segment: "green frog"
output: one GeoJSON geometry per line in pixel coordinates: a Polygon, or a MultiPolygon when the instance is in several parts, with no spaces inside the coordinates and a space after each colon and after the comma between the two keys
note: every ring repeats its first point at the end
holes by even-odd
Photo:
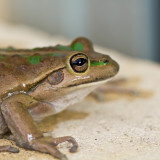
{"type": "MultiPolygon", "coordinates": [[[[101,54],[94,51],[91,41],[83,37],[81,37],[76,39],[68,46],[59,45],[41,48],[25,49],[16,49],[12,47],[4,48],[0,49],[0,124],[0,134],[2,138],[6,133],[10,131],[12,135],[12,138],[18,146],[29,150],[33,150],[50,154],[56,158],[63,160],[68,158],[56,148],[57,144],[67,141],[72,144],[69,152],[75,152],[79,146],[73,137],[69,136],[54,138],[50,136],[46,137],[39,130],[36,125],[36,123],[49,116],[61,112],[67,107],[83,100],[90,92],[116,75],[119,69],[119,65],[107,55],[101,54]]],[[[15,153],[19,151],[18,149],[9,145],[4,146],[0,146],[0,151],[6,151],[15,153]]]]}

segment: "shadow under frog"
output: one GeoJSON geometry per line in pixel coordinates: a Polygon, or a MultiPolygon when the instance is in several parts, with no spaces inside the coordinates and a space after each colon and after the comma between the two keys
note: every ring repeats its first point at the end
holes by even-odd
{"type": "Polygon", "coordinates": [[[105,102],[114,100],[118,99],[125,98],[131,101],[132,100],[139,98],[146,98],[146,99],[151,97],[155,94],[154,93],[153,91],[141,89],[138,84],[139,83],[141,82],[140,78],[136,77],[131,77],[133,78],[121,78],[108,82],[108,83],[101,86],[92,92],[88,97],[92,97],[99,102],[105,102]]]}
{"type": "Polygon", "coordinates": [[[55,127],[57,127],[58,124],[62,122],[68,121],[81,120],[85,119],[89,114],[90,113],[77,111],[68,110],[64,110],[64,111],[58,114],[50,116],[46,118],[37,124],[38,126],[39,129],[40,127],[40,131],[44,133],[47,132],[52,132],[55,127]]]}

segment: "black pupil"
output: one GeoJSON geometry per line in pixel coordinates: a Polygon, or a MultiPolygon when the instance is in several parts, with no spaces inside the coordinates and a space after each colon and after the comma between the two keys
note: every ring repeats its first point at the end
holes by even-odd
{"type": "Polygon", "coordinates": [[[79,58],[72,63],[75,65],[80,66],[84,65],[87,61],[87,60],[83,58],[79,58]]]}

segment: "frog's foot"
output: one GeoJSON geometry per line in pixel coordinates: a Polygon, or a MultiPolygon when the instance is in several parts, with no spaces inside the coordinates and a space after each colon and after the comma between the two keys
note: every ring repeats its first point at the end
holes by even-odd
{"type": "Polygon", "coordinates": [[[24,99],[28,98],[32,103],[33,99],[32,98],[27,96],[28,95],[14,95],[16,96],[12,96],[5,100],[1,106],[1,108],[5,121],[9,127],[10,130],[13,135],[17,145],[23,148],[24,148],[50,154],[56,158],[58,158],[61,160],[67,160],[66,156],[59,151],[56,147],[59,143],[66,141],[70,142],[72,145],[70,152],[73,152],[77,150],[78,145],[76,141],[71,137],[65,137],[55,138],[55,139],[51,137],[44,137],[37,127],[32,117],[29,113],[26,106],[30,101],[26,103],[26,100],[24,103],[24,99]]]}
{"type": "Polygon", "coordinates": [[[30,143],[32,149],[38,151],[45,153],[48,153],[52,155],[56,158],[59,158],[61,160],[67,160],[67,157],[63,154],[57,149],[56,148],[57,145],[63,142],[67,141],[71,143],[72,143],[73,146],[71,147],[70,152],[75,152],[77,149],[78,145],[76,141],[75,142],[74,138],[68,136],[66,137],[53,138],[51,137],[44,137],[33,140],[32,139],[31,145],[30,143]]]}
{"type": "Polygon", "coordinates": [[[135,96],[139,95],[139,91],[133,89],[127,88],[116,86],[111,86],[109,85],[107,86],[108,85],[100,87],[95,91],[103,93],[111,93],[126,94],[135,96]]]}
{"type": "Polygon", "coordinates": [[[132,96],[139,96],[141,93],[137,90],[133,88],[127,87],[127,86],[129,82],[130,81],[124,78],[120,78],[122,79],[112,80],[112,81],[105,84],[99,87],[91,93],[91,96],[95,98],[98,101],[105,101],[106,99],[106,95],[109,93],[122,94],[132,96]]]}
{"type": "Polygon", "coordinates": [[[18,153],[20,151],[18,149],[13,147],[9,145],[4,145],[6,146],[0,146],[0,152],[5,152],[18,153]]]}
{"type": "Polygon", "coordinates": [[[140,92],[136,90],[132,89],[129,89],[116,86],[106,86],[108,85],[100,87],[91,93],[90,95],[96,99],[97,101],[102,102],[106,100],[106,97],[105,96],[109,93],[113,93],[118,94],[122,95],[121,94],[132,96],[139,96],[140,94],[140,92]]]}
{"type": "Polygon", "coordinates": [[[138,96],[140,94],[139,91],[138,91],[135,89],[129,87],[128,89],[127,85],[131,82],[129,81],[132,81],[126,78],[118,78],[120,79],[113,80],[107,83],[99,88],[97,89],[100,91],[104,93],[108,93],[111,92],[121,94],[127,94],[133,96],[138,96]]]}

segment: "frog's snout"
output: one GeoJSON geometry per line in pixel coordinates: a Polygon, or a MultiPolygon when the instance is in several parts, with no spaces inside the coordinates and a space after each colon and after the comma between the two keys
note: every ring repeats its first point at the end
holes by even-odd
{"type": "Polygon", "coordinates": [[[113,73],[117,74],[119,72],[119,68],[120,68],[118,63],[117,62],[113,60],[113,73]]]}
{"type": "Polygon", "coordinates": [[[110,78],[111,77],[112,77],[116,75],[119,71],[119,64],[115,61],[112,59],[110,59],[110,64],[107,68],[107,72],[110,78]]]}

